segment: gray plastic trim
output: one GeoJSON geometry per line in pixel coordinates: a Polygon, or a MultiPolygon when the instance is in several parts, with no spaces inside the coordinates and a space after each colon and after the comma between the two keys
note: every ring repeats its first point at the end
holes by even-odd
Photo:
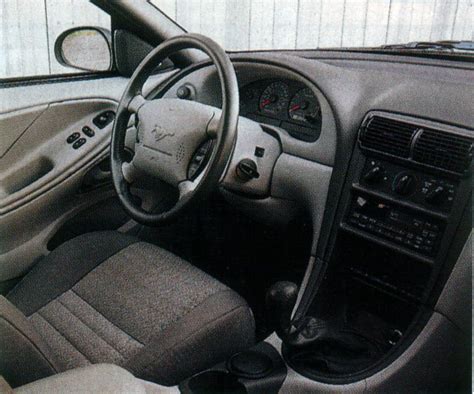
{"type": "MultiPolygon", "coordinates": [[[[0,114],[2,114],[43,104],[48,104],[52,102],[97,98],[107,100],[112,100],[118,102],[128,82],[128,78],[118,77],[113,78],[93,79],[65,81],[54,83],[46,81],[42,84],[11,87],[0,89],[0,114]]],[[[150,77],[145,85],[144,90],[145,94],[153,89],[167,78],[174,74],[177,71],[172,71],[150,77]]]]}
{"type": "MultiPolygon", "coordinates": [[[[44,157],[54,166],[29,186],[27,182],[19,187],[12,193],[3,192],[0,204],[0,281],[12,279],[23,274],[40,258],[48,253],[46,245],[57,229],[70,217],[103,199],[113,196],[113,191],[101,189],[78,195],[77,192],[87,171],[107,156],[110,136],[110,127],[96,132],[96,136],[76,151],[65,141],[71,130],[80,131],[85,120],[90,125],[95,114],[103,110],[115,108],[128,80],[120,77],[110,78],[51,82],[47,81],[43,84],[11,87],[0,89],[0,131],[3,137],[6,133],[10,136],[2,140],[4,153],[0,161],[0,177],[2,186],[10,173],[9,181],[16,182],[14,175],[18,169],[25,173],[44,157]]],[[[148,93],[176,71],[150,77],[143,91],[148,93]]]]}
{"type": "MultiPolygon", "coordinates": [[[[84,99],[49,104],[47,109],[42,112],[28,128],[14,143],[0,160],[0,215],[3,215],[21,206],[47,191],[75,172],[108,148],[111,125],[101,131],[92,124],[93,117],[103,111],[115,109],[116,105],[112,100],[90,99],[84,99]],[[71,145],[66,143],[67,137],[74,132],[80,132],[85,124],[95,131],[95,136],[91,138],[85,137],[87,142],[78,149],[73,149],[71,145]],[[46,168],[41,172],[41,166],[46,168]]],[[[17,117],[9,116],[10,121],[23,116],[24,111],[19,111],[17,117]]],[[[33,113],[38,112],[34,107],[33,113]]]]}
{"type": "MultiPolygon", "coordinates": [[[[345,385],[332,385],[311,380],[299,374],[288,366],[288,375],[279,393],[305,393],[309,392],[328,393],[390,392],[411,392],[424,391],[429,392],[440,387],[446,387],[449,383],[449,379],[453,370],[465,368],[458,356],[466,352],[464,339],[457,328],[440,314],[434,313],[423,330],[410,347],[396,360],[386,368],[367,379],[345,385]]],[[[266,340],[281,351],[281,340],[274,334],[266,340]]]]}
{"type": "MultiPolygon", "coordinates": [[[[442,310],[442,314],[434,311],[424,328],[407,349],[393,362],[385,368],[366,379],[346,385],[332,385],[311,380],[305,377],[288,367],[288,375],[280,391],[282,393],[296,393],[315,392],[328,393],[345,392],[349,393],[366,391],[373,392],[391,392],[438,391],[459,382],[454,381],[459,373],[471,367],[465,363],[470,358],[471,350],[466,344],[470,342],[471,320],[471,312],[466,310],[471,308],[471,292],[465,289],[471,287],[471,276],[466,274],[472,269],[472,233],[471,233],[444,289],[436,308],[442,310]],[[470,324],[467,332],[460,329],[466,323],[470,324]],[[457,319],[458,313],[463,313],[463,322],[457,319]],[[442,297],[449,297],[450,302],[446,302],[442,297]]],[[[282,342],[274,333],[265,340],[281,352],[282,342]]]]}
{"type": "MultiPolygon", "coordinates": [[[[24,394],[41,393],[94,392],[127,393],[146,394],[148,391],[139,379],[135,378],[131,373],[115,365],[109,364],[96,364],[88,366],[74,369],[51,376],[28,384],[17,388],[14,392],[24,394]]],[[[150,392],[154,391],[150,387],[150,392]]]]}
{"type": "MultiPolygon", "coordinates": [[[[301,82],[311,88],[320,102],[322,115],[322,126],[320,138],[315,142],[304,142],[291,137],[287,132],[280,128],[274,128],[279,136],[283,152],[327,165],[332,166],[334,162],[337,141],[336,122],[328,101],[321,91],[311,81],[300,74],[288,68],[281,66],[255,62],[244,62],[236,58],[233,62],[235,68],[240,88],[252,82],[262,79],[288,79],[301,82]]],[[[178,88],[184,85],[190,86],[195,93],[193,99],[199,102],[218,107],[221,107],[219,91],[219,84],[215,68],[209,66],[198,69],[180,80],[165,93],[164,97],[176,98],[178,88]]]]}
{"type": "Polygon", "coordinates": [[[276,198],[291,200],[296,201],[301,207],[307,211],[311,218],[313,227],[313,241],[311,251],[312,256],[316,251],[317,245],[321,228],[322,219],[324,215],[329,186],[332,174],[332,168],[328,166],[311,161],[298,157],[283,153],[279,158],[275,166],[271,192],[271,195],[276,198]]]}
{"type": "Polygon", "coordinates": [[[274,137],[264,132],[258,123],[243,117],[239,117],[238,130],[235,147],[229,162],[222,184],[226,189],[241,193],[249,194],[260,198],[269,196],[273,170],[277,159],[281,152],[279,141],[274,137]],[[256,164],[259,177],[245,181],[241,180],[237,175],[236,169],[239,162],[244,159],[252,159],[256,164]],[[255,151],[256,147],[263,148],[265,152],[263,157],[255,157],[255,151]]]}
{"type": "Polygon", "coordinates": [[[0,237],[2,241],[0,252],[0,281],[12,279],[24,274],[40,258],[49,253],[46,246],[49,240],[66,220],[90,206],[115,194],[111,189],[105,191],[100,189],[81,195],[77,195],[77,191],[82,183],[82,178],[88,170],[103,159],[107,154],[103,154],[76,173],[39,197],[0,218],[0,237]]]}
{"type": "Polygon", "coordinates": [[[435,310],[447,318],[467,335],[471,335],[472,325],[472,292],[472,281],[467,279],[472,279],[472,266],[473,262],[472,258],[473,236],[472,230],[471,234],[466,242],[455,266],[453,269],[449,278],[445,285],[436,305],[435,310]]]}

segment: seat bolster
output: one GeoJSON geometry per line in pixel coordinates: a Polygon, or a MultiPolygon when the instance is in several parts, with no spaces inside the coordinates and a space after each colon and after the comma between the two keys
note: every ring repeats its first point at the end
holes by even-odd
{"type": "Polygon", "coordinates": [[[145,394],[147,393],[144,382],[136,378],[127,371],[117,366],[108,364],[96,364],[89,366],[70,370],[29,384],[16,389],[14,393],[23,394],[52,393],[58,394],[81,393],[88,393],[145,394]]]}
{"type": "Polygon", "coordinates": [[[104,261],[134,243],[138,242],[137,238],[114,231],[104,231],[84,234],[66,242],[53,251],[34,266],[32,270],[18,283],[16,287],[7,294],[7,299],[28,317],[57,297],[71,288],[86,275],[104,261]]]}
{"type": "Polygon", "coordinates": [[[162,331],[140,352],[127,363],[129,368],[140,378],[168,386],[175,385],[194,374],[225,360],[230,355],[253,346],[255,342],[255,324],[253,315],[246,301],[233,291],[229,289],[214,294],[179,320],[162,331]]]}
{"type": "Polygon", "coordinates": [[[0,374],[14,387],[55,374],[59,369],[52,358],[48,346],[36,332],[31,324],[21,312],[4,297],[0,295],[0,374]]]}

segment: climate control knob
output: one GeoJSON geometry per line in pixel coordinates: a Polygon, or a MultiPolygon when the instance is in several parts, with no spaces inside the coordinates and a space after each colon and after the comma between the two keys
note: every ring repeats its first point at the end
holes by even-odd
{"type": "Polygon", "coordinates": [[[366,183],[374,185],[379,183],[383,180],[384,174],[385,172],[383,168],[379,166],[373,166],[363,177],[363,178],[366,183]]]}
{"type": "Polygon", "coordinates": [[[411,194],[415,191],[416,187],[417,179],[413,174],[407,173],[400,173],[395,179],[392,187],[393,191],[398,194],[403,196],[407,196],[411,194]]]}
{"type": "Polygon", "coordinates": [[[447,197],[447,193],[446,189],[442,186],[437,185],[439,186],[436,186],[432,189],[426,194],[425,201],[433,205],[441,205],[445,202],[447,197]]]}

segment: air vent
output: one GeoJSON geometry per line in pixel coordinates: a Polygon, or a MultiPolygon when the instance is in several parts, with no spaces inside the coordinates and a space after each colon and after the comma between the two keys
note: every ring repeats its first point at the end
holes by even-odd
{"type": "Polygon", "coordinates": [[[461,174],[465,173],[469,168],[471,162],[473,150],[473,139],[453,134],[431,129],[423,129],[422,133],[416,140],[413,152],[413,160],[436,167],[444,169],[461,174]]]}
{"type": "Polygon", "coordinates": [[[396,156],[409,158],[411,141],[413,136],[419,127],[411,124],[389,118],[378,116],[372,116],[362,129],[360,136],[361,146],[364,148],[384,152],[396,156]]]}

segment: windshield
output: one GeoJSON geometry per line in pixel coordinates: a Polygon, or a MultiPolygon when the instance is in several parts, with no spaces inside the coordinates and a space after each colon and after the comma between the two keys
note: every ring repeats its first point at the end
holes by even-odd
{"type": "Polygon", "coordinates": [[[170,0],[149,0],[185,29],[190,32],[200,33],[211,37],[228,50],[237,51],[279,49],[305,49],[355,47],[362,48],[422,41],[454,40],[458,41],[473,40],[474,10],[473,0],[170,0]]]}

